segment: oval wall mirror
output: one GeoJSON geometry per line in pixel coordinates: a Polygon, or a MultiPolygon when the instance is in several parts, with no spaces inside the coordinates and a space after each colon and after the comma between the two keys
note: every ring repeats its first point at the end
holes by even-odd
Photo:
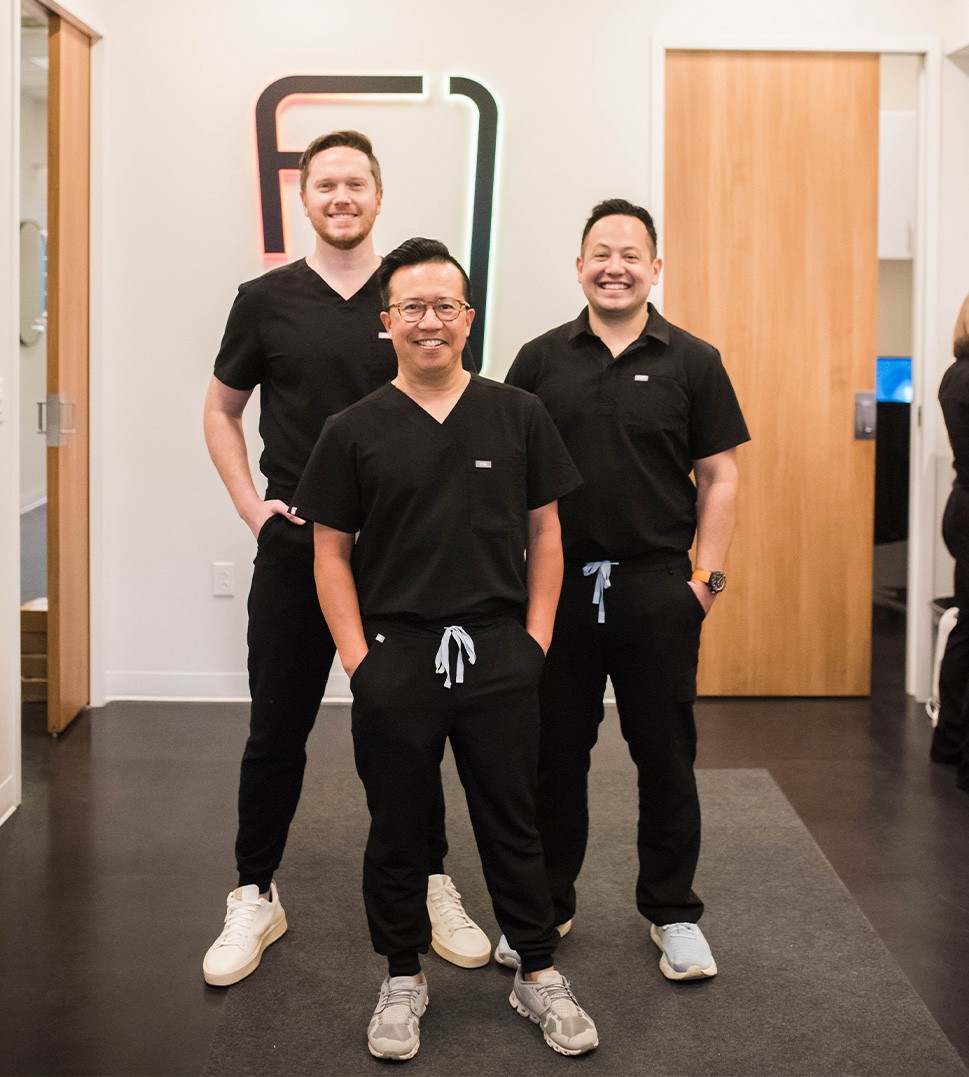
{"type": "Polygon", "coordinates": [[[22,345],[29,346],[37,343],[46,330],[46,262],[47,234],[37,221],[25,220],[20,225],[20,341],[22,345]]]}

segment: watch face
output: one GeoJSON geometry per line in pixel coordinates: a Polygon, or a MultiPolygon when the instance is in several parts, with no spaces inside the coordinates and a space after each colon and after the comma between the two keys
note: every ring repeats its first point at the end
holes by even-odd
{"type": "Polygon", "coordinates": [[[709,590],[713,593],[717,594],[724,590],[726,583],[726,575],[721,572],[715,571],[711,573],[708,583],[709,590]]]}

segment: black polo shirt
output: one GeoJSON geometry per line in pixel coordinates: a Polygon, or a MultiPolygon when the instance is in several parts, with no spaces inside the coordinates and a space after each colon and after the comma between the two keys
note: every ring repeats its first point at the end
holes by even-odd
{"type": "MultiPolygon", "coordinates": [[[[380,321],[381,304],[376,273],[348,300],[337,293],[302,258],[241,285],[230,312],[214,371],[216,377],[231,389],[251,390],[260,385],[260,433],[264,446],[259,467],[269,482],[265,496],[290,501],[326,418],[345,409],[397,375],[397,361],[393,346],[380,321]]],[[[464,356],[465,367],[475,370],[469,349],[464,356]]]]}
{"type": "Polygon", "coordinates": [[[607,346],[590,329],[587,309],[574,321],[558,327],[524,345],[507,375],[507,382],[535,393],[546,406],[583,477],[584,485],[559,505],[566,558],[576,561],[676,556],[689,552],[696,530],[696,489],[691,477],[693,461],[719,453],[750,439],[736,396],[716,349],[665,320],[649,303],[647,323],[641,336],[614,359],[607,346]]]}
{"type": "Polygon", "coordinates": [[[550,503],[575,488],[581,480],[545,409],[533,395],[474,375],[444,423],[439,423],[404,392],[389,383],[327,422],[299,483],[294,508],[299,516],[357,536],[351,561],[362,614],[372,618],[406,618],[428,624],[477,623],[509,616],[519,617],[527,601],[525,563],[528,511],[550,503]]]}

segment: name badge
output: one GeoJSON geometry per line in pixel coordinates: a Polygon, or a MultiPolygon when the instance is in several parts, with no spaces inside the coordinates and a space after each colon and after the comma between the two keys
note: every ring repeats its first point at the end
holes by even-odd
{"type": "Polygon", "coordinates": [[[649,380],[649,376],[644,374],[634,374],[634,380],[638,382],[646,382],[649,380]]]}
{"type": "Polygon", "coordinates": [[[475,460],[475,467],[477,468],[490,469],[492,466],[492,460],[475,460]]]}

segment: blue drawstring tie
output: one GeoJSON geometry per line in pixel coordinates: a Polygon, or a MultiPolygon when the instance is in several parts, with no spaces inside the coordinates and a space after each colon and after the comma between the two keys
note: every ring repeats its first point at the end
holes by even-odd
{"type": "Polygon", "coordinates": [[[603,561],[589,561],[583,567],[583,575],[588,577],[597,572],[593,596],[593,604],[598,604],[598,623],[603,624],[605,619],[604,590],[611,587],[610,574],[612,565],[619,562],[603,561]]]}

